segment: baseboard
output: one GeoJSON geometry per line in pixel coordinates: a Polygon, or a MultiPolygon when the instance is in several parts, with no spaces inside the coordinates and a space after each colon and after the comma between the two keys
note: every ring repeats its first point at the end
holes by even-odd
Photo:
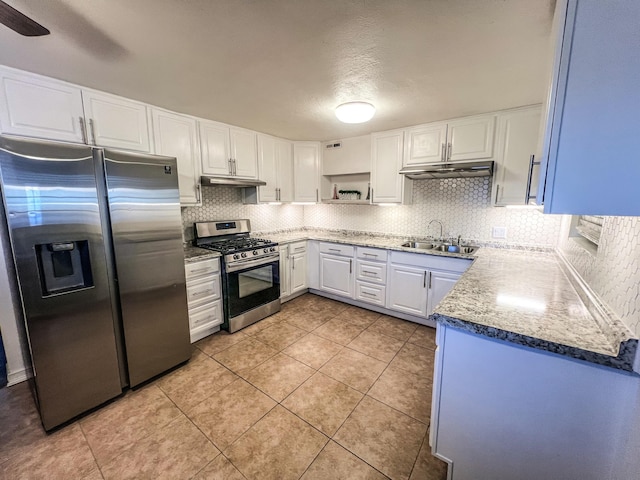
{"type": "Polygon", "coordinates": [[[434,328],[436,327],[436,322],[427,318],[423,318],[399,312],[375,305],[349,298],[314,289],[309,289],[310,293],[332,299],[337,301],[373,311],[416,323],[434,328]]]}
{"type": "Polygon", "coordinates": [[[305,294],[309,292],[309,289],[305,289],[285,297],[281,297],[281,303],[284,303],[294,299],[305,294]]]}
{"type": "Polygon", "coordinates": [[[7,386],[12,386],[25,381],[29,379],[28,371],[25,367],[23,369],[16,371],[8,373],[8,382],[7,386]]]}

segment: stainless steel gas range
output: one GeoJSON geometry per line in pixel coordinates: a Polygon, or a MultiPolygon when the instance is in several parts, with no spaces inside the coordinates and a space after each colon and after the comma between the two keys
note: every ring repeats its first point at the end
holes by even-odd
{"type": "Polygon", "coordinates": [[[250,223],[248,219],[207,222],[197,222],[194,226],[195,237],[194,245],[222,253],[222,279],[224,310],[224,321],[222,328],[232,333],[256,322],[280,310],[279,248],[277,243],[267,240],[250,237],[250,223]]]}

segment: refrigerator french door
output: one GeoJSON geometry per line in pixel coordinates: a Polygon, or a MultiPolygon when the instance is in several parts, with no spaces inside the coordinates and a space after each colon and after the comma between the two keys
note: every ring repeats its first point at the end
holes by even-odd
{"type": "Polygon", "coordinates": [[[188,359],[190,355],[177,176],[175,159],[105,150],[76,145],[0,136],[0,174],[3,200],[32,362],[36,397],[44,427],[48,430],[120,394],[124,385],[134,386],[188,359]]]}

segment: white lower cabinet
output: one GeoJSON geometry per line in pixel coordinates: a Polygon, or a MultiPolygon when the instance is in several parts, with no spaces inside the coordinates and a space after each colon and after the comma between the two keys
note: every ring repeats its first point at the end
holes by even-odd
{"type": "Polygon", "coordinates": [[[438,304],[450,291],[462,275],[459,273],[455,273],[436,271],[429,271],[429,291],[427,307],[427,315],[431,315],[438,304]]]}
{"type": "Polygon", "coordinates": [[[323,291],[337,295],[354,298],[354,292],[355,288],[354,279],[354,247],[347,245],[327,243],[320,243],[320,276],[319,289],[323,291]]]}
{"type": "Polygon", "coordinates": [[[392,264],[389,267],[388,280],[388,300],[387,304],[388,308],[405,313],[423,317],[427,315],[427,300],[428,296],[427,279],[428,271],[423,268],[416,268],[404,265],[398,265],[392,264]]]}
{"type": "Polygon", "coordinates": [[[219,330],[223,320],[221,296],[221,289],[220,262],[218,258],[204,260],[186,263],[185,267],[190,333],[192,343],[219,330]]]}
{"type": "Polygon", "coordinates": [[[280,245],[280,282],[281,300],[304,291],[308,290],[307,273],[307,241],[301,241],[290,244],[280,245]]]}
{"type": "Polygon", "coordinates": [[[290,271],[290,294],[292,295],[305,290],[308,288],[307,281],[307,263],[306,242],[298,242],[298,243],[290,245],[289,249],[290,271]]]}
{"type": "Polygon", "coordinates": [[[388,267],[387,286],[387,308],[401,312],[421,317],[426,317],[432,314],[438,303],[448,294],[462,274],[470,266],[471,260],[398,252],[392,252],[390,256],[390,263],[388,267]]]}
{"type": "Polygon", "coordinates": [[[387,252],[383,250],[375,249],[364,247],[358,247],[356,255],[356,283],[355,298],[360,301],[373,304],[382,307],[386,306],[387,259],[387,252]]]}

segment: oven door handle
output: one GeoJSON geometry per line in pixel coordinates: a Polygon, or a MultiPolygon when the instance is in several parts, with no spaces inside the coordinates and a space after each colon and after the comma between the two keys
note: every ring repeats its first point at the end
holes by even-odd
{"type": "Polygon", "coordinates": [[[256,266],[265,265],[272,263],[275,261],[279,260],[279,253],[276,254],[259,258],[260,259],[252,259],[242,260],[234,263],[230,265],[229,264],[225,265],[225,269],[227,273],[230,273],[256,266]]]}

